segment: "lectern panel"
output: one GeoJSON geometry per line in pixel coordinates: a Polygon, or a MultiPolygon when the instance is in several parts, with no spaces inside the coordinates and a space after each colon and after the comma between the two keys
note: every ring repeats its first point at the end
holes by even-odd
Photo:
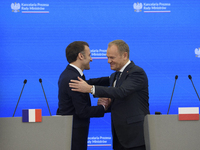
{"type": "Polygon", "coordinates": [[[21,117],[4,118],[0,118],[0,149],[3,150],[57,150],[55,149],[62,150],[69,150],[71,149],[71,145],[72,123],[72,116],[45,116],[47,117],[42,117],[42,122],[40,123],[23,123],[21,117]]]}
{"type": "Polygon", "coordinates": [[[178,115],[148,115],[145,117],[144,128],[146,150],[199,150],[200,148],[200,121],[179,121],[178,119],[178,115]]]}

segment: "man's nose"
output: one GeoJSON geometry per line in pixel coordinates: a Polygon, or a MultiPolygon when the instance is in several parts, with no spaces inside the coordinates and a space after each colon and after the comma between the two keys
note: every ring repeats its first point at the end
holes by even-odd
{"type": "Polygon", "coordinates": [[[108,57],[108,63],[111,63],[111,61],[108,57]]]}

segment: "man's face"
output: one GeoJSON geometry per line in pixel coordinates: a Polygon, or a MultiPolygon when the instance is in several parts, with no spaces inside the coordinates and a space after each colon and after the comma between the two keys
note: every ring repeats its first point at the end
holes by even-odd
{"type": "Polygon", "coordinates": [[[107,54],[108,62],[110,65],[111,70],[115,70],[118,71],[126,64],[127,58],[127,54],[126,56],[125,52],[121,54],[119,51],[117,46],[115,45],[111,45],[111,46],[107,48],[107,54]]]}
{"type": "Polygon", "coordinates": [[[90,63],[92,60],[90,51],[89,47],[85,45],[84,54],[83,64],[83,68],[86,70],[89,70],[90,68],[90,63]]]}

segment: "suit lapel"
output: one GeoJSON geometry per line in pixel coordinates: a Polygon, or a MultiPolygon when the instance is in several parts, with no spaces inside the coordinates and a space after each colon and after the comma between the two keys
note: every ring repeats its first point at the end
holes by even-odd
{"type": "Polygon", "coordinates": [[[114,86],[113,85],[115,78],[115,73],[112,73],[110,77],[110,86],[114,86]]]}
{"type": "Polygon", "coordinates": [[[120,86],[125,79],[128,74],[130,69],[135,66],[134,62],[130,61],[132,62],[126,67],[122,73],[120,78],[117,83],[116,87],[120,86]]]}

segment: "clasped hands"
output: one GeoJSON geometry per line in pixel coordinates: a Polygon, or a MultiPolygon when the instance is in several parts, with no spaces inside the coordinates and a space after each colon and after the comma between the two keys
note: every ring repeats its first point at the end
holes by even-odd
{"type": "Polygon", "coordinates": [[[105,106],[105,111],[108,110],[109,106],[110,108],[111,103],[111,99],[109,98],[99,98],[97,104],[97,105],[101,105],[105,106]]]}

